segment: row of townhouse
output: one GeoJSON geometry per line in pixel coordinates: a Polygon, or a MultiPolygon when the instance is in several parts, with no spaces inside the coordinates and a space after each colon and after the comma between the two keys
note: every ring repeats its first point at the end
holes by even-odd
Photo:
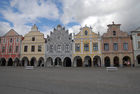
{"type": "Polygon", "coordinates": [[[4,36],[0,37],[0,65],[3,66],[33,66],[38,67],[36,66],[47,67],[57,66],[72,67],[70,66],[77,67],[88,67],[115,66],[117,67],[122,66],[139,66],[140,64],[140,28],[137,29],[133,31],[129,34],[126,32],[121,31],[120,28],[121,24],[115,24],[114,23],[107,25],[108,27],[107,32],[102,35],[102,36],[98,33],[93,32],[92,28],[90,27],[85,26],[80,28],[80,32],[72,37],[72,34],[69,34],[68,30],[64,30],[66,29],[60,25],[57,26],[54,30],[50,32],[50,35],[47,35],[47,38],[44,38],[44,34],[39,31],[36,25],[32,25],[31,31],[23,36],[18,34],[15,30],[12,29],[7,33],[4,36]]]}

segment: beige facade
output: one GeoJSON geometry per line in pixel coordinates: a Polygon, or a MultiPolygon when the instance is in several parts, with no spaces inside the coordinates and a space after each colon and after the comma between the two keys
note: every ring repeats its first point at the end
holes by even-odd
{"type": "Polygon", "coordinates": [[[23,41],[22,40],[21,55],[21,60],[22,66],[27,66],[25,65],[32,66],[44,66],[45,56],[45,43],[44,34],[39,31],[38,30],[37,26],[35,24],[31,29],[31,31],[25,35],[23,41]]]}

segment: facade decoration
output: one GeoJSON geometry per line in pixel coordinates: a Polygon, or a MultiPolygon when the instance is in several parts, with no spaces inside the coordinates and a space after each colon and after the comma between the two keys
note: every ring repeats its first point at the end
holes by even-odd
{"type": "Polygon", "coordinates": [[[102,59],[101,50],[101,38],[99,33],[97,34],[93,32],[92,33],[92,28],[90,27],[85,26],[85,27],[80,28],[80,32],[78,34],[74,35],[73,50],[73,62],[75,67],[82,67],[82,66],[86,67],[97,66],[101,66],[101,57],[102,59]]]}
{"type": "Polygon", "coordinates": [[[103,63],[106,67],[111,66],[117,66],[115,67],[124,66],[122,67],[126,66],[130,66],[133,65],[133,54],[132,39],[130,35],[128,35],[128,33],[121,31],[120,28],[121,24],[114,24],[114,21],[112,24],[106,25],[108,26],[107,33],[104,33],[102,37],[102,50],[103,60],[102,58],[103,63]]]}
{"type": "Polygon", "coordinates": [[[33,25],[30,32],[25,35],[23,40],[22,41],[21,57],[20,59],[21,61],[21,65],[24,66],[36,66],[34,67],[40,66],[44,66],[45,56],[45,43],[44,34],[39,31],[38,30],[37,26],[35,25],[33,25]]]}

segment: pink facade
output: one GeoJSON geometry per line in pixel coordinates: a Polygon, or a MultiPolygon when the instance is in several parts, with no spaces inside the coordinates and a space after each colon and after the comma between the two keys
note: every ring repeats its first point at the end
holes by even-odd
{"type": "Polygon", "coordinates": [[[2,66],[9,65],[7,66],[11,66],[15,64],[16,62],[16,64],[19,63],[20,53],[21,45],[21,41],[23,37],[17,33],[17,32],[12,29],[9,31],[9,32],[4,35],[5,36],[0,37],[0,61],[2,62],[0,62],[2,66]]]}
{"type": "Polygon", "coordinates": [[[102,37],[102,50],[104,65],[107,66],[131,66],[133,63],[133,52],[132,39],[130,35],[127,34],[129,33],[124,32],[123,33],[120,29],[121,24],[116,24],[112,23],[114,24],[109,24],[108,26],[107,33],[104,33],[102,37]]]}

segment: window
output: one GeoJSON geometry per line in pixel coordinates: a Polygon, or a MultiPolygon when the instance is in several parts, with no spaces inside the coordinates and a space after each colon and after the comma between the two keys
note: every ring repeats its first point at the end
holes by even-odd
{"type": "Polygon", "coordinates": [[[35,46],[31,46],[31,52],[34,52],[35,50],[35,46]]]}
{"type": "Polygon", "coordinates": [[[13,38],[10,38],[10,42],[11,44],[13,40],[11,39],[13,38]]]}
{"type": "Polygon", "coordinates": [[[3,45],[2,50],[2,52],[5,52],[5,47],[3,45]]]}
{"type": "Polygon", "coordinates": [[[116,31],[113,31],[113,35],[115,36],[116,35],[116,31]]]}
{"type": "Polygon", "coordinates": [[[85,31],[85,35],[88,35],[88,31],[86,29],[85,31]]]}
{"type": "Polygon", "coordinates": [[[58,45],[57,47],[57,51],[60,52],[61,50],[61,45],[58,45]]]}
{"type": "Polygon", "coordinates": [[[66,44],[65,49],[66,52],[69,52],[69,46],[70,45],[66,44]]]}
{"type": "Polygon", "coordinates": [[[5,39],[3,39],[3,43],[5,43],[5,39]]]}
{"type": "Polygon", "coordinates": [[[128,43],[123,43],[123,48],[124,50],[128,50],[128,43]]]}
{"type": "Polygon", "coordinates": [[[11,54],[12,50],[12,46],[9,47],[9,51],[11,54]]]}
{"type": "Polygon", "coordinates": [[[28,50],[28,46],[24,46],[24,52],[27,52],[28,50]]]}
{"type": "Polygon", "coordinates": [[[50,45],[50,52],[53,52],[53,45],[50,45]]]}
{"type": "Polygon", "coordinates": [[[1,37],[0,39],[0,44],[1,42],[1,37]]]}
{"type": "Polygon", "coordinates": [[[80,51],[80,45],[81,44],[77,43],[75,45],[75,51],[80,51]]]}
{"type": "Polygon", "coordinates": [[[118,43],[113,43],[113,47],[116,52],[118,49],[118,43]]]}
{"type": "Polygon", "coordinates": [[[109,44],[108,43],[104,43],[104,50],[107,51],[109,50],[109,44]]]}
{"type": "Polygon", "coordinates": [[[35,37],[32,37],[32,41],[35,41],[35,37]]]}
{"type": "Polygon", "coordinates": [[[42,46],[40,45],[38,45],[38,52],[41,52],[42,50],[42,46]]]}
{"type": "Polygon", "coordinates": [[[85,44],[84,45],[84,51],[89,51],[89,44],[87,43],[85,44]]]}
{"type": "Polygon", "coordinates": [[[98,43],[93,43],[93,49],[94,51],[98,51],[98,43]]]}
{"type": "Polygon", "coordinates": [[[15,51],[17,54],[18,50],[18,46],[17,45],[15,51]]]}
{"type": "Polygon", "coordinates": [[[140,49],[140,41],[138,41],[138,49],[140,49]]]}
{"type": "Polygon", "coordinates": [[[20,41],[18,40],[20,39],[16,38],[16,42],[20,41]]]}

